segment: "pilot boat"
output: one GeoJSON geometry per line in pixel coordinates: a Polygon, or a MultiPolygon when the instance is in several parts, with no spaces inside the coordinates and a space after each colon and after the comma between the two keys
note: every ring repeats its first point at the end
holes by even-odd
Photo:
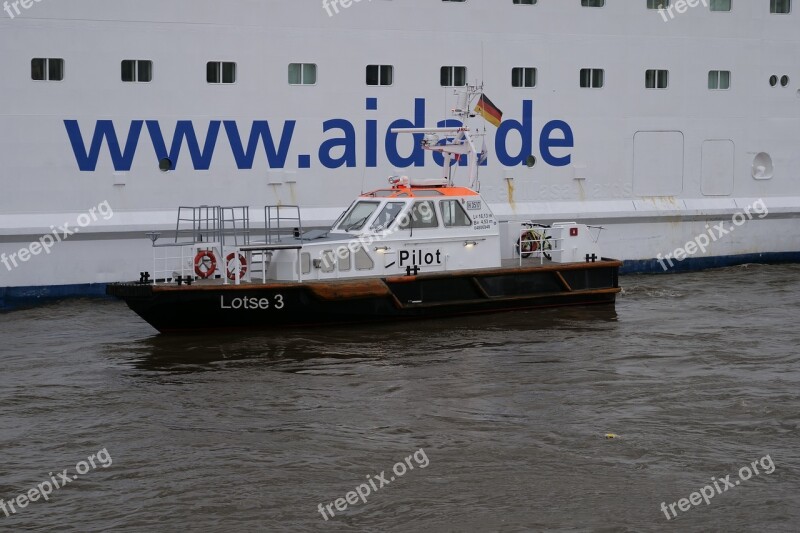
{"type": "Polygon", "coordinates": [[[153,267],[142,271],[137,282],[108,284],[107,293],[123,300],[136,313],[161,333],[238,329],[256,329],[343,324],[361,325],[375,322],[451,316],[563,306],[602,304],[613,305],[619,290],[618,276],[622,262],[602,257],[598,244],[602,228],[571,222],[541,224],[498,220],[480,193],[479,167],[486,150],[476,151],[477,142],[485,133],[467,127],[473,100],[483,92],[481,87],[468,87],[454,112],[460,126],[437,128],[399,128],[392,132],[413,135],[425,150],[441,153],[445,161],[441,177],[417,181],[406,176],[391,176],[386,187],[360,194],[330,228],[304,230],[300,206],[272,205],[263,208],[263,224],[252,224],[249,206],[180,206],[174,239],[160,244],[160,234],[148,234],[153,243],[153,267]],[[468,160],[469,186],[456,186],[454,175],[460,157],[468,160]]]}

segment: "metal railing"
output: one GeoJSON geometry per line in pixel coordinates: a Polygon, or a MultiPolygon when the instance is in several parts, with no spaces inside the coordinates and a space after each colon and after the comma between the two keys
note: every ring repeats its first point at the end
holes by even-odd
{"type": "Polygon", "coordinates": [[[549,232],[554,228],[542,224],[530,223],[524,223],[520,231],[516,246],[516,250],[519,257],[519,265],[521,266],[524,259],[529,259],[532,255],[534,259],[539,259],[540,264],[544,263],[545,259],[552,260],[552,253],[557,253],[561,251],[561,242],[565,239],[561,238],[554,238],[549,232]]]}
{"type": "Polygon", "coordinates": [[[157,243],[158,234],[147,234],[153,242],[153,278],[157,282],[169,283],[178,278],[212,277],[221,272],[224,277],[227,273],[226,254],[231,251],[238,253],[238,247],[249,245],[251,235],[249,213],[249,206],[216,206],[202,205],[200,206],[180,206],[178,212],[174,242],[157,243]],[[210,252],[202,258],[202,263],[195,264],[202,252],[210,252]]]}
{"type": "Polygon", "coordinates": [[[273,205],[264,207],[265,217],[265,244],[281,244],[285,236],[287,240],[294,239],[299,239],[303,233],[302,223],[299,206],[291,205],[284,206],[278,205],[273,205]]]}
{"type": "Polygon", "coordinates": [[[251,237],[249,210],[249,206],[229,206],[220,208],[220,214],[221,240],[223,246],[241,246],[250,245],[250,235],[251,237]]]}
{"type": "Polygon", "coordinates": [[[221,206],[214,206],[203,205],[199,206],[183,206],[179,207],[176,227],[175,240],[175,244],[186,244],[204,242],[219,242],[221,238],[221,206]]]}
{"type": "Polygon", "coordinates": [[[178,279],[189,280],[222,277],[223,283],[249,281],[255,267],[260,263],[257,271],[265,279],[275,250],[297,250],[297,280],[302,281],[300,270],[300,250],[302,246],[301,238],[303,231],[299,206],[265,206],[264,211],[264,241],[254,240],[250,222],[249,206],[179,206],[174,242],[157,243],[160,233],[147,234],[154,244],[152,279],[157,283],[170,283],[178,279]]]}

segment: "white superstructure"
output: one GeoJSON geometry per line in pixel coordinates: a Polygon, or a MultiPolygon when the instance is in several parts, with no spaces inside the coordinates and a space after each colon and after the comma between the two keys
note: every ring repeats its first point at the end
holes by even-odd
{"type": "Polygon", "coordinates": [[[668,11],[648,8],[667,0],[539,0],[529,5],[511,0],[374,0],[324,6],[316,0],[209,1],[97,0],[22,2],[0,13],[0,95],[0,254],[0,287],[60,286],[135,279],[150,261],[148,231],[170,231],[179,205],[302,205],[305,225],[328,225],[359,191],[376,189],[393,173],[422,178],[438,175],[437,161],[409,136],[396,136],[391,128],[452,127],[451,110],[459,104],[451,85],[483,82],[486,94],[503,113],[503,123],[487,130],[490,157],[481,172],[481,193],[499,219],[571,220],[605,226],[604,253],[628,261],[631,269],[662,269],[656,257],[673,254],[720,222],[735,230],[714,239],[682,264],[757,253],[785,259],[800,250],[800,51],[800,7],[787,0],[697,1],[696,6],[668,11]],[[768,212],[734,225],[731,217],[762,204],[768,212]],[[73,235],[57,231],[66,223],[81,230],[73,235]],[[106,204],[114,215],[90,217],[106,204]],[[531,154],[538,160],[532,169],[525,164],[531,154]]]}

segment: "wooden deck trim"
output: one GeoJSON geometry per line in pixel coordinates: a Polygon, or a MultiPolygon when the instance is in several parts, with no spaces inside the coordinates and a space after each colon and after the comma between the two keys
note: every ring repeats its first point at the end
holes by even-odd
{"type": "MultiPolygon", "coordinates": [[[[354,285],[375,284],[375,290],[380,284],[387,291],[386,283],[409,283],[417,281],[462,277],[480,278],[513,274],[525,274],[539,272],[555,272],[565,286],[569,290],[569,286],[560,274],[561,271],[622,267],[622,261],[604,259],[596,262],[503,267],[474,270],[464,270],[424,273],[413,276],[393,276],[389,277],[375,276],[356,278],[304,281],[280,281],[265,283],[242,282],[239,286],[231,283],[225,285],[219,280],[194,282],[191,286],[174,284],[164,285],[150,285],[153,293],[176,291],[186,292],[195,291],[220,291],[282,290],[306,288],[317,291],[316,287],[320,285],[331,286],[320,290],[320,295],[330,291],[340,290],[346,293],[354,285]]],[[[372,295],[368,290],[367,296],[372,295]]]]}
{"type": "Polygon", "coordinates": [[[376,297],[385,297],[393,295],[388,286],[380,278],[369,278],[362,280],[354,280],[347,283],[306,283],[302,284],[311,294],[321,300],[328,301],[334,301],[365,298],[376,297]]]}

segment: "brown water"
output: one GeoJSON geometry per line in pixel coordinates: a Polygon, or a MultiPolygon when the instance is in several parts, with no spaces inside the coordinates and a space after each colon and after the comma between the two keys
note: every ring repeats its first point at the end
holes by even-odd
{"type": "Polygon", "coordinates": [[[73,301],[0,315],[0,496],[6,503],[63,471],[94,454],[95,467],[60,489],[6,517],[0,509],[0,531],[626,531],[800,531],[800,327],[800,266],[749,266],[693,274],[622,277],[624,290],[615,307],[528,312],[375,327],[227,336],[160,337],[121,303],[110,301],[73,301]],[[757,462],[760,474],[668,520],[661,508],[729,475],[739,481],[738,469],[768,455],[775,468],[771,475],[757,462]],[[335,501],[371,479],[377,484],[366,499],[336,511],[335,501]],[[318,504],[331,504],[336,516],[325,521],[318,504]],[[414,467],[398,477],[391,469],[398,461],[414,467]],[[380,473],[390,484],[379,488],[380,473]]]}

